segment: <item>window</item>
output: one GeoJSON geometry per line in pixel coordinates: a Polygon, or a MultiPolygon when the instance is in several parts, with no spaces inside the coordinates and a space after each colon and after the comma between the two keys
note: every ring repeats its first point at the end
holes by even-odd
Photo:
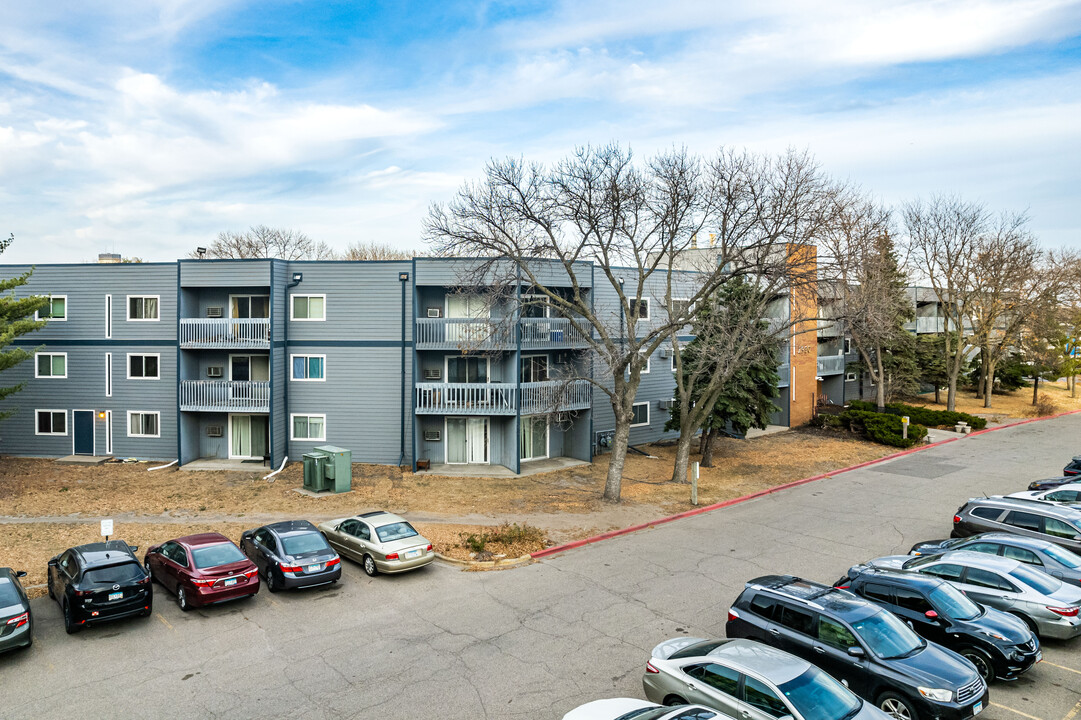
{"type": "Polygon", "coordinates": [[[160,379],[159,364],[160,354],[128,354],[128,379],[160,379]]]}
{"type": "Polygon", "coordinates": [[[649,298],[637,298],[631,301],[631,313],[636,315],[638,319],[645,320],[649,320],[650,316],[650,311],[649,306],[650,302],[649,298]]]}
{"type": "Polygon", "coordinates": [[[63,321],[67,321],[67,310],[66,308],[67,296],[50,296],[48,305],[36,312],[36,319],[40,320],[63,321]]]}
{"type": "Polygon", "coordinates": [[[901,608],[922,614],[933,609],[928,600],[918,592],[907,588],[899,587],[895,589],[897,601],[897,605],[901,608]]]}
{"type": "Polygon", "coordinates": [[[446,361],[446,383],[487,383],[489,376],[489,359],[484,357],[468,356],[447,356],[446,361]]]}
{"type": "Polygon", "coordinates": [[[321,381],[325,380],[325,355],[291,355],[292,367],[292,380],[305,381],[321,381]]]}
{"type": "Polygon", "coordinates": [[[1079,496],[1081,496],[1081,491],[1071,490],[1061,490],[1047,494],[1042,498],[1045,500],[1063,503],[1075,503],[1079,501],[1079,496]]]}
{"type": "Polygon", "coordinates": [[[776,694],[773,690],[753,677],[747,676],[744,682],[744,698],[747,703],[758,710],[773,717],[777,718],[792,715],[787,706],[776,694]]]}
{"type": "Polygon", "coordinates": [[[376,533],[380,542],[388,543],[420,535],[409,523],[404,521],[381,526],[376,528],[376,533]]]}
{"type": "Polygon", "coordinates": [[[679,356],[679,352],[678,348],[673,351],[670,360],[671,371],[674,372],[678,371],[677,362],[679,356]]]}
{"type": "Polygon", "coordinates": [[[1066,523],[1053,518],[1045,518],[1045,530],[1046,534],[1057,537],[1068,539],[1075,539],[1079,535],[1079,531],[1070,525],[1066,523]]]}
{"type": "Polygon", "coordinates": [[[40,435],[67,435],[66,421],[67,415],[66,410],[36,410],[36,429],[35,434],[40,435]]]}
{"type": "Polygon", "coordinates": [[[299,415],[295,414],[291,416],[292,420],[292,440],[315,440],[326,441],[325,426],[325,415],[299,415]]]}
{"type": "Polygon", "coordinates": [[[644,358],[644,362],[641,369],[640,374],[648,374],[650,371],[651,361],[651,357],[648,351],[640,351],[640,353],[644,358]]]}
{"type": "Polygon", "coordinates": [[[672,318],[678,318],[685,317],[690,320],[692,311],[690,300],[685,298],[672,298],[672,318]]]}
{"type": "Polygon", "coordinates": [[[751,603],[751,609],[765,619],[772,619],[774,610],[776,606],[773,600],[767,596],[762,594],[758,594],[753,599],[751,603]]]}
{"type": "Polygon", "coordinates": [[[868,583],[863,586],[861,594],[867,598],[876,601],[889,604],[894,604],[894,600],[891,588],[888,586],[876,583],[868,583]]]}
{"type": "Polygon", "coordinates": [[[853,353],[852,346],[852,338],[846,337],[843,342],[843,354],[847,355],[853,353]]]}
{"type": "Polygon", "coordinates": [[[1017,590],[1013,585],[1001,577],[997,573],[977,568],[968,568],[965,575],[965,583],[979,587],[989,588],[1016,592],[1017,590]]]}
{"type": "Polygon", "coordinates": [[[325,320],[325,295],[292,295],[290,304],[291,312],[291,319],[295,321],[321,321],[325,320]]]}
{"type": "Polygon", "coordinates": [[[159,321],[159,304],[160,296],[127,296],[127,319],[130,321],[159,321]]]}
{"type": "Polygon", "coordinates": [[[1004,523],[1016,527],[1037,532],[1041,532],[1043,518],[1037,514],[1018,511],[1011,511],[1005,518],[1004,523]]]}
{"type": "Polygon", "coordinates": [[[959,565],[946,563],[930,567],[920,570],[921,572],[948,580],[959,580],[963,572],[963,567],[959,565]]]}
{"type": "MultiPolygon", "coordinates": [[[[1043,564],[1039,557],[1034,553],[1026,549],[1007,545],[1003,549],[1003,556],[1007,558],[1019,561],[1031,565],[1042,566],[1043,564]]],[[[1050,529],[1050,520],[1048,520],[1048,526],[1050,529]]]]}
{"type": "Polygon", "coordinates": [[[128,437],[160,437],[160,412],[133,411],[128,411],[128,437]]]}
{"type": "Polygon", "coordinates": [[[739,672],[715,663],[704,665],[696,665],[686,670],[686,674],[703,682],[713,688],[734,698],[738,698],[739,672]]]}
{"type": "Polygon", "coordinates": [[[820,617],[818,631],[818,639],[824,643],[835,648],[847,651],[848,648],[858,646],[857,640],[848,628],[836,621],[825,617],[820,617]]]}
{"type": "Polygon", "coordinates": [[[36,357],[35,378],[67,378],[67,373],[66,361],[67,359],[67,353],[37,353],[36,357]]]}
{"type": "Polygon", "coordinates": [[[857,380],[857,372],[848,372],[845,376],[845,382],[853,382],[857,380]]]}
{"type": "Polygon", "coordinates": [[[984,519],[995,521],[997,521],[1003,512],[1000,508],[984,507],[977,507],[971,511],[971,515],[984,519]]]}
{"type": "Polygon", "coordinates": [[[991,555],[998,555],[1000,550],[1001,546],[996,543],[988,542],[978,542],[964,545],[962,549],[966,551],[978,552],[991,555]]]}
{"type": "Polygon", "coordinates": [[[815,629],[814,616],[807,612],[802,611],[784,603],[779,603],[779,611],[775,609],[775,620],[784,626],[790,629],[812,637],[816,634],[815,629]]]}
{"type": "Polygon", "coordinates": [[[534,382],[543,382],[549,380],[548,365],[548,355],[538,355],[536,356],[523,356],[521,360],[521,382],[525,383],[534,382]]]}
{"type": "Polygon", "coordinates": [[[110,339],[112,336],[112,295],[108,293],[105,297],[105,338],[110,339]]]}
{"type": "Polygon", "coordinates": [[[632,408],[633,414],[630,427],[645,426],[649,424],[649,402],[643,403],[635,403],[632,408]]]}
{"type": "Polygon", "coordinates": [[[112,397],[112,353],[108,351],[105,355],[105,397],[112,397]]]}

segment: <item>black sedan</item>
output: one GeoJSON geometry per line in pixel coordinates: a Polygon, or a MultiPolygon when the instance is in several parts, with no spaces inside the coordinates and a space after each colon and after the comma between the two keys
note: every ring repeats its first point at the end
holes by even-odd
{"type": "Polygon", "coordinates": [[[1046,540],[1002,532],[989,532],[962,538],[926,541],[915,544],[909,551],[909,555],[932,555],[954,550],[967,550],[1001,556],[1026,563],[1070,584],[1077,586],[1081,585],[1081,555],[1046,540]]]}
{"type": "Polygon", "coordinates": [[[1071,476],[1076,478],[1077,476],[1081,475],[1081,456],[1075,456],[1068,465],[1064,467],[1064,476],[1071,476]]]}
{"type": "Polygon", "coordinates": [[[48,595],[60,604],[66,631],[70,634],[92,624],[138,615],[149,616],[152,611],[152,597],[151,578],[134,554],[138,547],[129,545],[121,539],[72,547],[48,561],[48,595]]]}
{"type": "Polygon", "coordinates": [[[1077,475],[1065,475],[1061,477],[1057,477],[1034,481],[1029,484],[1027,489],[1031,491],[1050,490],[1066,484],[1078,482],[1077,475]]]}
{"type": "Polygon", "coordinates": [[[2,567],[0,571],[0,652],[32,645],[33,619],[28,598],[20,582],[20,578],[25,577],[26,573],[22,571],[15,571],[10,568],[2,567]]]}
{"type": "Polygon", "coordinates": [[[315,586],[336,582],[341,576],[341,563],[339,557],[316,527],[309,522],[300,520],[279,522],[243,532],[239,548],[256,564],[269,590],[274,593],[280,590],[315,586]]]}

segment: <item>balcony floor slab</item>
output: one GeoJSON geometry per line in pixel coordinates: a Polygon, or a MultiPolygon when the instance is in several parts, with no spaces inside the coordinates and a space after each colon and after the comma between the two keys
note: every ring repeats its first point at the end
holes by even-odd
{"type": "Polygon", "coordinates": [[[586,461],[565,457],[557,457],[523,462],[521,474],[516,474],[507,467],[496,464],[487,465],[477,464],[469,464],[465,465],[438,463],[433,462],[429,471],[418,471],[418,474],[433,475],[453,477],[474,477],[478,476],[498,478],[514,478],[561,470],[591,464],[586,461]]]}
{"type": "Polygon", "coordinates": [[[259,460],[249,460],[214,458],[200,458],[180,466],[179,470],[184,471],[235,471],[265,474],[271,470],[268,465],[259,460]]]}

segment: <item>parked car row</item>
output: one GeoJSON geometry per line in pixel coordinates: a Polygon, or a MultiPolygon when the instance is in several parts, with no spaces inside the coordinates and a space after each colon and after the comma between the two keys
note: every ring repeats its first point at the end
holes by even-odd
{"type": "MultiPolygon", "coordinates": [[[[565,719],[624,720],[650,718],[705,718],[759,720],[871,720],[888,716],[898,720],[968,720],[988,707],[990,683],[1017,679],[1043,658],[1039,638],[1071,639],[1081,635],[1081,553],[1081,485],[1075,476],[1030,484],[1030,491],[967,501],[955,514],[952,538],[915,543],[908,555],[881,557],[854,566],[831,586],[788,575],[768,575],[750,580],[729,609],[724,639],[674,638],[655,646],[646,665],[642,687],[650,703],[625,698],[592,702],[566,714],[565,719]]],[[[1066,467],[1081,470],[1081,457],[1066,467]]]]}
{"type": "MultiPolygon", "coordinates": [[[[255,596],[263,582],[270,592],[336,583],[342,575],[341,555],[359,563],[368,575],[405,572],[430,564],[436,557],[432,544],[402,517],[379,510],[315,525],[305,520],[281,521],[243,532],[239,546],[219,533],[204,533],[172,539],[147,548],[141,562],[136,555],[139,548],[117,539],[69,548],[48,561],[47,594],[59,604],[66,631],[70,634],[96,624],[134,616],[149,616],[153,610],[153,582],[172,594],[182,611],[255,596]]],[[[19,580],[27,574],[0,567],[0,652],[32,644],[33,619],[27,595],[19,580]]]]}

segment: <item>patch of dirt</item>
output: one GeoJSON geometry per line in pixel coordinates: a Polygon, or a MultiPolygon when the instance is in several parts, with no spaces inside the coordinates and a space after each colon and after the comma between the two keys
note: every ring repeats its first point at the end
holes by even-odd
{"type": "MultiPolygon", "coordinates": [[[[991,408],[985,408],[983,398],[976,399],[974,391],[963,390],[957,393],[956,410],[986,418],[994,424],[1033,416],[1032,390],[1030,386],[1010,392],[994,393],[991,398],[991,408]]],[[[1056,413],[1081,409],[1081,396],[1072,398],[1063,380],[1055,383],[1041,382],[1038,393],[1042,396],[1046,394],[1057,407],[1056,413]]],[[[907,402],[923,405],[936,409],[946,409],[946,392],[941,391],[941,404],[934,403],[934,393],[925,394],[907,402]]]]}
{"type": "Polygon", "coordinates": [[[434,545],[436,551],[445,556],[459,560],[489,560],[501,557],[516,558],[543,549],[551,544],[543,531],[538,531],[539,537],[528,541],[503,542],[489,540],[481,553],[476,553],[466,544],[467,536],[482,537],[491,534],[498,527],[487,525],[438,524],[416,523],[415,527],[434,545]]]}

